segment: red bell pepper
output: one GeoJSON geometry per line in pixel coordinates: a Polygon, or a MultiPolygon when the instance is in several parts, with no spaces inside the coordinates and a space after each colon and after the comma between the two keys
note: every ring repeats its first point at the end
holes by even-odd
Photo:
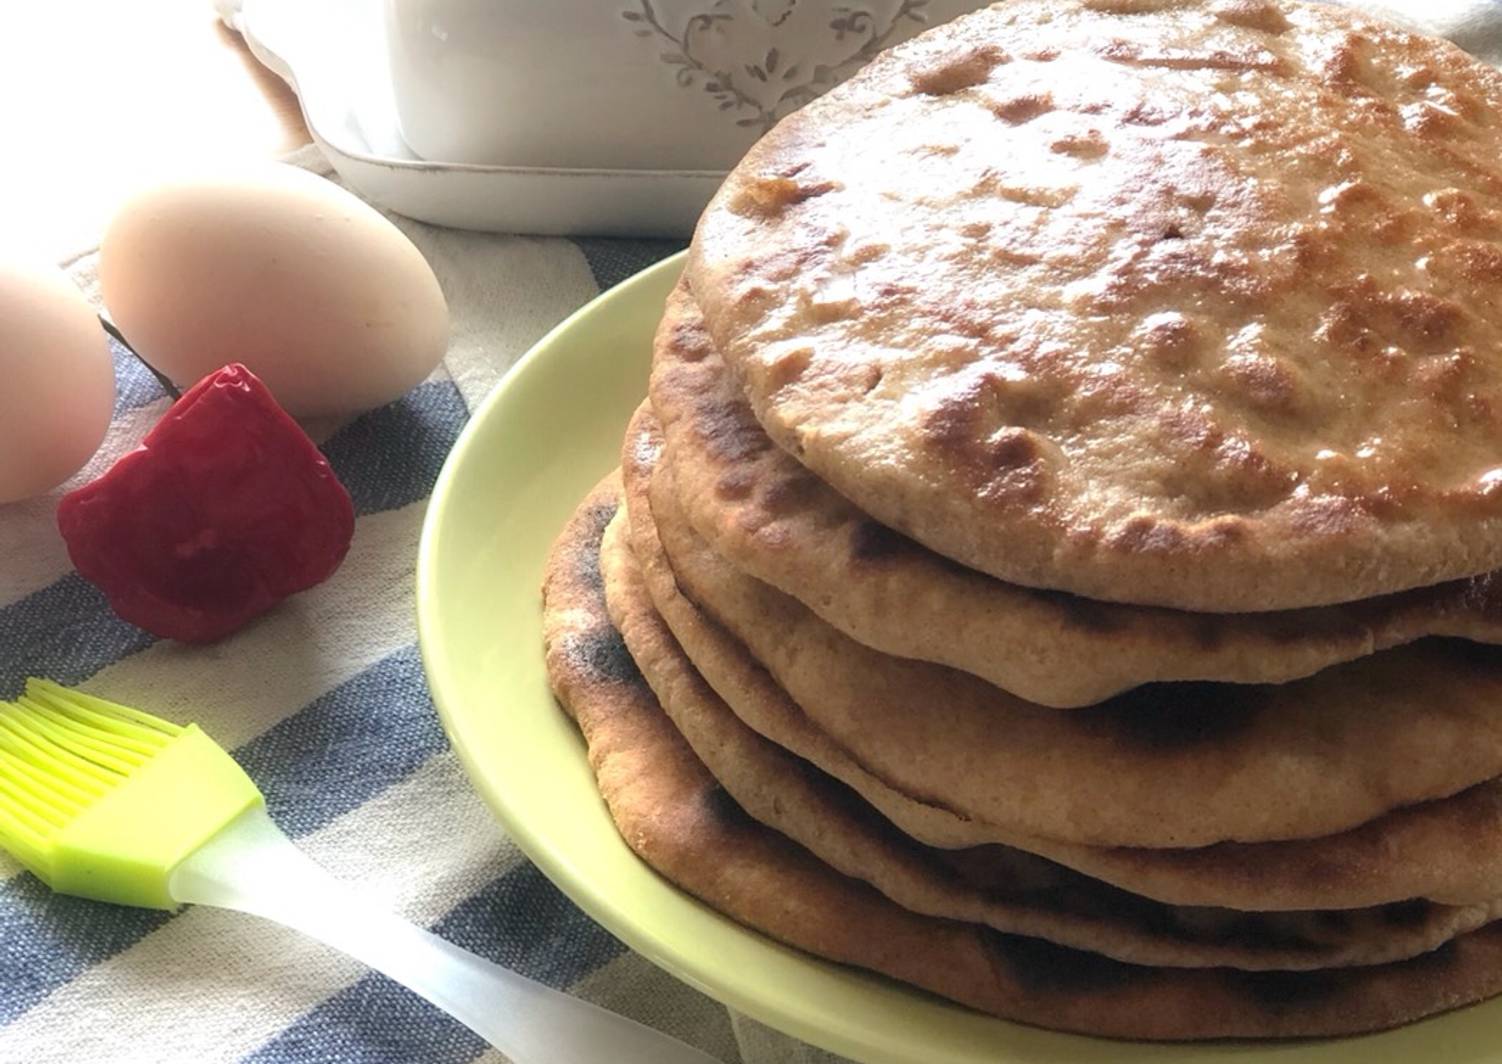
{"type": "Polygon", "coordinates": [[[317,447],[249,370],[233,363],[198,382],[171,407],[136,450],[122,457],[103,475],[61,499],[56,518],[78,573],[103,590],[114,612],[157,636],[197,643],[219,640],[291,595],[328,579],[343,560],[353,536],[354,514],[350,497],[317,447]]]}

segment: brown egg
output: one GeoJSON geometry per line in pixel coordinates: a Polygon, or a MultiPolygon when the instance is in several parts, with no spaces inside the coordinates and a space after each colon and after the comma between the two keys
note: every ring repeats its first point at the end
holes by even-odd
{"type": "Polygon", "coordinates": [[[427,376],[442,358],[448,343],[448,311],[434,273],[416,247],[384,216],[334,183],[295,167],[270,163],[158,185],[136,195],[120,209],[107,230],[100,253],[100,284],[112,318],[140,354],[184,388],[230,361],[243,363],[265,382],[282,406],[295,415],[339,415],[367,410],[393,401],[427,376]]]}
{"type": "Polygon", "coordinates": [[[109,427],[115,398],[115,379],[107,339],[90,305],[70,280],[55,267],[0,261],[0,504],[41,494],[65,481],[93,456],[109,427]]]}

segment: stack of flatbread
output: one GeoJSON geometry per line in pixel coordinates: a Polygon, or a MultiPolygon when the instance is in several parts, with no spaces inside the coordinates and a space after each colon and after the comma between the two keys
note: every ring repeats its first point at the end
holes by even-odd
{"type": "Polygon", "coordinates": [[[1453,47],[1333,8],[1272,0],[1014,0],[926,33],[780,124],[749,153],[706,212],[656,337],[650,393],[626,435],[621,471],[586,500],[554,550],[545,591],[549,669],[557,694],[584,730],[601,790],[626,840],[662,874],[737,919],[811,952],[878,971],[1001,1016],[1072,1031],[1163,1039],[1351,1033],[1396,1024],[1502,992],[1502,735],[1502,451],[1502,77],[1453,47]]]}

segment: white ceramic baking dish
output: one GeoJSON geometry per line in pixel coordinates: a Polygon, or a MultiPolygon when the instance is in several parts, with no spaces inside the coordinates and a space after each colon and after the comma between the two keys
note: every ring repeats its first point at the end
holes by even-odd
{"type": "Polygon", "coordinates": [[[215,0],[228,23],[243,33],[258,58],[298,88],[310,129],[343,177],[366,196],[409,216],[446,225],[527,233],[686,236],[725,172],[775,120],[844,78],[882,49],[984,2],[972,0],[215,0]]]}
{"type": "Polygon", "coordinates": [[[420,156],[454,162],[591,169],[725,171],[778,118],[843,79],[883,48],[910,37],[933,21],[984,5],[968,0],[384,0],[393,87],[403,137],[420,156]]]}

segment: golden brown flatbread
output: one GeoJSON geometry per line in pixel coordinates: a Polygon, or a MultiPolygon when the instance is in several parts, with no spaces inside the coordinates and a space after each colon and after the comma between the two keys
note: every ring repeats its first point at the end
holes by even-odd
{"type": "MultiPolygon", "coordinates": [[[[987,842],[1011,845],[1142,895],[1173,904],[1253,910],[1333,909],[1373,906],[1422,896],[1456,905],[1486,903],[1502,886],[1502,781],[1488,781],[1450,798],[1406,807],[1339,834],[1319,838],[1250,844],[1226,843],[1190,849],[1152,849],[1084,846],[1028,835],[964,817],[896,790],[869,772],[813,723],[734,638],[709,619],[680,591],[662,548],[648,507],[632,507],[633,538],[654,603],[689,658],[737,715],[755,731],[849,786],[907,834],[934,847],[982,849],[987,842]]],[[[652,418],[639,410],[622,452],[626,482],[638,493],[649,482],[661,448],[652,418]]]]}
{"type": "Polygon", "coordinates": [[[1029,701],[1058,708],[1089,705],[1145,682],[1183,680],[1279,683],[1427,635],[1449,635],[1502,643],[1502,587],[1493,574],[1344,605],[1262,613],[1210,614],[1099,602],[1060,592],[1025,588],[955,564],[871,519],[769,440],[712,343],[685,283],[670,298],[655,341],[651,396],[686,517],[714,550],[743,571],[790,595],[852,639],[890,654],[935,662],[968,671],[1029,701]]]}
{"type": "Polygon", "coordinates": [[[628,541],[625,514],[618,514],[604,534],[600,561],[611,620],[663,708],[698,757],[740,807],[757,820],[791,838],[839,872],[868,882],[908,911],[979,924],[1140,964],[1174,967],[1229,967],[1247,970],[1304,970],[1385,963],[1416,956],[1502,916],[1502,903],[1455,907],[1419,900],[1365,909],[1263,913],[1169,906],[1127,892],[1017,849],[991,846],[978,853],[927,848],[904,835],[846,787],[757,734],[737,718],[694,669],[656,611],[628,541]]]}
{"type": "Polygon", "coordinates": [[[544,587],[544,630],[549,678],[562,704],[581,726],[607,807],[628,844],[665,877],[741,923],[819,956],[869,969],[998,1016],[1062,1030],[1129,1038],[1281,1037],[1351,1033],[1388,1027],[1473,1002],[1502,990],[1502,930],[1492,924],[1409,962],[1315,973],[1196,971],[1141,967],[979,927],[910,913],[865,884],[840,875],[776,832],[757,824],[733,803],[664,716],[607,615],[598,563],[600,539],[616,508],[618,484],[607,481],[588,497],[563,531],[549,559],[544,587]]]}
{"type": "Polygon", "coordinates": [[[1502,566],[1502,130],[1502,76],[1456,48],[1335,7],[1280,0],[1011,0],[937,28],[891,51],[775,128],[736,167],[698,224],[688,271],[711,332],[770,437],[866,512],[944,555],[1004,580],[1106,600],[1220,612],[1280,609],[1349,601],[1475,575],[1502,566]]]}
{"type": "Polygon", "coordinates": [[[789,597],[741,573],[709,550],[680,514],[670,467],[661,467],[652,482],[653,516],[679,586],[748,650],[813,722],[869,771],[903,792],[969,817],[1023,833],[1097,846],[1176,847],[1314,837],[1347,830],[1398,807],[1451,795],[1502,772],[1502,649],[1437,639],[1395,648],[1283,685],[1149,685],[1088,708],[1060,711],[1025,702],[964,672],[883,654],[848,639],[789,597]]]}

